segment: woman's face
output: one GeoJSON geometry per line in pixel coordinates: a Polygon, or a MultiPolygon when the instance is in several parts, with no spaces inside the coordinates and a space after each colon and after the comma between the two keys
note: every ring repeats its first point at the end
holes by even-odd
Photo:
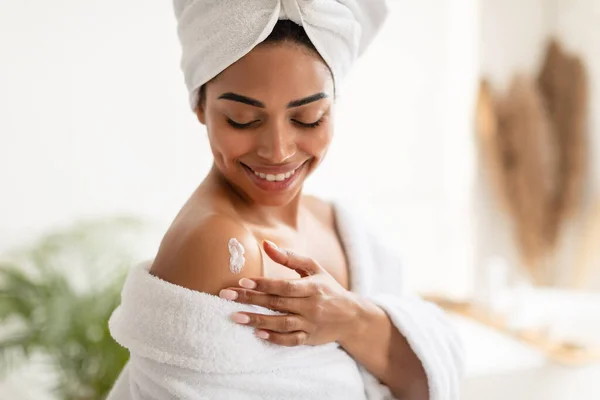
{"type": "Polygon", "coordinates": [[[334,89],[332,76],[326,65],[317,55],[300,45],[283,43],[260,45],[224,71],[215,79],[205,86],[205,99],[197,110],[199,121],[206,125],[215,164],[218,170],[235,189],[248,200],[261,205],[278,206],[287,204],[300,193],[304,180],[322,162],[332,138],[333,128],[332,110],[334,89]]]}

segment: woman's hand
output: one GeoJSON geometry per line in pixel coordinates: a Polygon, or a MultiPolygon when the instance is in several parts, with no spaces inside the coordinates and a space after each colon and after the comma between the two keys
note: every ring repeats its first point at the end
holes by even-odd
{"type": "Polygon", "coordinates": [[[344,340],[355,333],[358,327],[357,318],[361,311],[361,305],[358,297],[344,288],[323,268],[314,260],[279,248],[271,242],[265,241],[263,246],[267,255],[276,262],[297,271],[303,278],[295,279],[281,279],[257,278],[251,280],[244,278],[240,280],[241,289],[236,287],[224,289],[220,293],[221,297],[241,303],[257,305],[284,313],[286,315],[267,315],[243,312],[234,314],[232,318],[234,322],[255,327],[257,336],[276,344],[287,346],[307,345],[315,345],[344,340]]]}

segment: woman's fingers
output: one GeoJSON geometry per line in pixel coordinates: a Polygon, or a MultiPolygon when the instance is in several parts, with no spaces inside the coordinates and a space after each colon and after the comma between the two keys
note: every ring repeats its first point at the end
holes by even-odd
{"type": "Polygon", "coordinates": [[[289,312],[301,314],[302,302],[305,299],[290,297],[285,297],[263,293],[258,291],[236,288],[231,288],[220,291],[220,297],[235,301],[239,303],[261,306],[272,310],[284,312],[289,312]],[[232,296],[230,292],[234,292],[238,296],[232,296]]]}
{"type": "Polygon", "coordinates": [[[287,297],[308,297],[318,293],[317,284],[309,278],[295,279],[283,279],[261,278],[255,278],[251,279],[243,278],[238,282],[241,287],[269,294],[287,297]]]}
{"type": "Polygon", "coordinates": [[[233,321],[240,324],[252,326],[259,329],[282,333],[289,333],[299,331],[303,331],[307,332],[313,330],[312,325],[304,318],[298,315],[294,315],[290,314],[286,315],[268,315],[248,313],[237,313],[232,316],[233,321]]]}
{"type": "Polygon", "coordinates": [[[258,330],[256,333],[257,336],[270,342],[276,344],[283,346],[290,347],[304,345],[308,344],[309,335],[305,331],[300,331],[289,333],[281,333],[263,330],[258,330]]]}
{"type": "Polygon", "coordinates": [[[288,250],[282,249],[277,246],[271,241],[265,240],[263,243],[263,247],[267,255],[274,261],[298,272],[303,277],[316,274],[321,272],[321,267],[317,262],[310,258],[296,254],[288,250]]]}

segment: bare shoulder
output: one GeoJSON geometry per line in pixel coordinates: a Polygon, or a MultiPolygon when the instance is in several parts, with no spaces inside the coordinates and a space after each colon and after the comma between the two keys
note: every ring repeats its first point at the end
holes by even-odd
{"type": "Polygon", "coordinates": [[[231,286],[237,286],[239,279],[243,277],[254,277],[262,275],[262,256],[258,242],[249,230],[231,216],[212,213],[201,218],[193,223],[181,222],[174,224],[164,237],[157,255],[151,268],[150,273],[168,282],[194,290],[216,295],[221,289],[231,286]],[[237,273],[231,270],[229,244],[230,239],[235,239],[244,250],[244,262],[241,271],[237,273]]]}
{"type": "Polygon", "coordinates": [[[334,223],[334,208],[332,203],[325,201],[314,196],[308,195],[303,196],[304,203],[311,213],[321,222],[331,227],[334,223]]]}

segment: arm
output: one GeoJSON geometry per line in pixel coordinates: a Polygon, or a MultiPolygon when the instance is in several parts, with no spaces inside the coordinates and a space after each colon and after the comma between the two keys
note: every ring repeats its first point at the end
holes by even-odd
{"type": "Polygon", "coordinates": [[[375,281],[360,309],[357,334],[344,342],[347,349],[368,371],[388,387],[398,399],[420,399],[443,400],[459,398],[459,386],[464,366],[464,350],[459,337],[447,319],[445,313],[436,306],[415,296],[409,296],[401,293],[402,275],[402,268],[395,253],[375,236],[367,235],[373,255],[375,270],[370,272],[376,276],[375,281]]]}
{"type": "Polygon", "coordinates": [[[398,399],[425,400],[429,399],[427,376],[420,360],[410,346],[407,340],[394,325],[385,311],[370,301],[363,300],[358,313],[356,328],[351,334],[339,341],[340,345],[361,365],[390,389],[393,395],[398,399]]]}

